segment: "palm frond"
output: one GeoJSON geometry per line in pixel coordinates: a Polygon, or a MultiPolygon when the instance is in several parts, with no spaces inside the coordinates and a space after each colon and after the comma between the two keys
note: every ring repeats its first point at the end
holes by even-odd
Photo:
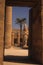
{"type": "Polygon", "coordinates": [[[16,20],[16,24],[21,24],[26,23],[26,18],[21,18],[23,19],[17,18],[16,20]]]}

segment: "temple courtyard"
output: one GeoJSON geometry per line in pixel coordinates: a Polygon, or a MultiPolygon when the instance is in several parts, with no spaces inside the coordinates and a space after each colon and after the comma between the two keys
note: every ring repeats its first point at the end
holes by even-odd
{"type": "Polygon", "coordinates": [[[29,60],[28,56],[29,52],[28,54],[29,50],[28,49],[24,49],[19,47],[12,47],[8,49],[5,49],[4,52],[4,58],[3,65],[40,65],[31,60],[29,60]]]}

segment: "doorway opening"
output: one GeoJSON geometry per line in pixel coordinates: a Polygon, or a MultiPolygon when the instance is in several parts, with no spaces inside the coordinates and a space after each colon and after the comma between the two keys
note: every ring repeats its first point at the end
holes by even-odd
{"type": "MultiPolygon", "coordinates": [[[[37,15],[37,10],[36,11],[34,11],[37,8],[35,7],[37,4],[35,3],[35,6],[32,4],[30,5],[29,2],[25,3],[25,2],[15,2],[15,4],[16,6],[22,6],[23,3],[23,8],[25,6],[29,7],[29,6],[32,7],[32,9],[30,9],[30,14],[29,15],[32,15],[29,17],[30,20],[29,20],[30,22],[29,22],[29,25],[30,27],[29,27],[29,33],[30,33],[29,38],[28,38],[29,41],[27,42],[30,43],[30,45],[28,44],[29,46],[28,46],[28,51],[31,50],[28,54],[30,53],[30,54],[33,54],[34,55],[34,52],[32,52],[33,50],[32,48],[33,47],[31,43],[32,43],[32,23],[33,23],[33,20],[36,21],[34,20],[36,18],[36,15],[37,15]],[[34,11],[34,15],[33,15],[33,11],[34,11]],[[30,48],[29,47],[30,46],[30,48]],[[21,4],[20,3],[21,3],[21,4]],[[20,5],[19,5],[20,4],[20,5]],[[32,17],[33,16],[33,17],[32,17]],[[31,39],[31,40],[30,39],[31,39]]],[[[29,64],[30,61],[28,61],[29,59],[27,61],[26,60],[28,58],[28,56],[26,57],[26,59],[24,57],[23,58],[21,58],[22,56],[20,57],[20,56],[18,57],[18,56],[16,56],[16,59],[14,58],[14,56],[11,56],[9,57],[8,55],[7,57],[4,58],[6,59],[7,62],[9,59],[11,59],[10,61],[12,61],[12,58],[13,60],[16,60],[15,62],[17,62],[17,59],[21,58],[22,59],[22,61],[18,60],[19,62],[23,62],[24,63],[24,61],[23,61],[25,59],[25,62],[27,62],[29,64]],[[8,59],[8,60],[7,60],[8,59]]],[[[7,3],[8,6],[10,5],[10,6],[14,6],[14,4],[13,3],[10,3],[11,2],[7,3]],[[9,3],[10,3],[10,4],[9,3]]],[[[22,47],[24,45],[22,44],[22,40],[20,39],[21,44],[20,44],[21,48],[24,48],[22,47]]],[[[15,42],[15,44],[11,44],[17,46],[17,44],[16,43],[18,42],[16,40],[14,41],[15,42]]],[[[18,20],[21,21],[21,18],[16,20],[18,20]]],[[[17,34],[17,36],[19,35],[17,33],[14,33],[17,34]]],[[[13,50],[12,52],[14,52],[13,50]]],[[[23,19],[24,20],[24,19],[23,19]]],[[[10,30],[10,29],[9,29],[10,30]]],[[[20,33],[21,34],[21,33],[20,33]]],[[[7,50],[8,51],[8,50],[7,50]]],[[[25,51],[26,52],[26,51],[25,51]]],[[[21,53],[21,52],[20,52],[21,53]]],[[[33,56],[34,57],[34,56],[33,56]]],[[[35,64],[36,64],[36,63],[35,64]]]]}
{"type": "Polygon", "coordinates": [[[28,63],[28,61],[25,60],[28,60],[28,55],[30,54],[28,52],[29,52],[28,38],[29,38],[29,12],[31,8],[28,8],[28,7],[12,7],[12,32],[11,32],[11,48],[8,49],[9,50],[5,49],[5,53],[4,54],[5,54],[5,59],[6,61],[16,62],[17,63],[18,62],[18,63],[28,63]],[[22,28],[20,28],[20,24],[22,24],[22,28]],[[16,20],[19,19],[20,21],[16,20]],[[20,34],[22,35],[20,36],[20,34]],[[27,38],[25,39],[25,37],[27,38]],[[22,30],[21,29],[22,29],[22,30]],[[22,32],[22,33],[21,33],[22,32]],[[22,36],[22,37],[21,37],[22,36]],[[26,43],[25,43],[26,42],[26,43]],[[19,59],[19,60],[18,59],[19,59]],[[16,61],[15,61],[16,60],[16,61]]]}
{"type": "MultiPolygon", "coordinates": [[[[12,8],[12,34],[13,36],[12,37],[14,37],[12,38],[13,41],[15,44],[14,45],[16,45],[17,44],[22,46],[22,45],[25,45],[23,44],[23,38],[24,38],[25,34],[27,35],[26,37],[29,38],[27,37],[29,35],[29,32],[28,32],[29,31],[29,10],[31,9],[27,7],[14,7],[12,8]],[[26,33],[24,29],[26,29],[26,33]],[[13,38],[15,38],[13,39],[13,38]],[[14,33],[15,33],[15,34],[14,33]],[[18,42],[18,43],[17,43],[18,42]]],[[[25,42],[25,41],[24,41],[25,42]]],[[[13,44],[13,43],[12,43],[13,44]]]]}

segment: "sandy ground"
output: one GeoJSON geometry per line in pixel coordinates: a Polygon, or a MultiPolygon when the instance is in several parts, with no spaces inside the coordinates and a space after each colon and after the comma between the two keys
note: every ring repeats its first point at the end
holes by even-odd
{"type": "Polygon", "coordinates": [[[28,56],[28,49],[25,49],[25,50],[19,47],[12,47],[8,49],[5,49],[4,55],[6,56],[7,55],[13,55],[16,56],[14,55],[19,56],[28,56]]]}
{"type": "Polygon", "coordinates": [[[30,63],[30,60],[28,64],[27,60],[28,54],[28,49],[22,49],[18,47],[19,48],[15,47],[12,47],[8,49],[5,49],[4,54],[5,58],[3,64],[4,65],[39,65],[37,64],[30,63]]]}

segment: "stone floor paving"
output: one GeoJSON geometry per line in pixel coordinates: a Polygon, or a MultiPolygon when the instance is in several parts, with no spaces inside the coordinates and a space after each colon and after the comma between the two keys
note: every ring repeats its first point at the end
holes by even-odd
{"type": "Polygon", "coordinates": [[[12,47],[8,49],[5,49],[4,54],[4,58],[3,65],[40,65],[38,64],[33,63],[29,60],[28,59],[28,49],[23,49],[19,47],[12,47]]]}
{"type": "Polygon", "coordinates": [[[5,62],[4,61],[3,65],[40,65],[38,64],[29,64],[17,63],[5,62]]]}

